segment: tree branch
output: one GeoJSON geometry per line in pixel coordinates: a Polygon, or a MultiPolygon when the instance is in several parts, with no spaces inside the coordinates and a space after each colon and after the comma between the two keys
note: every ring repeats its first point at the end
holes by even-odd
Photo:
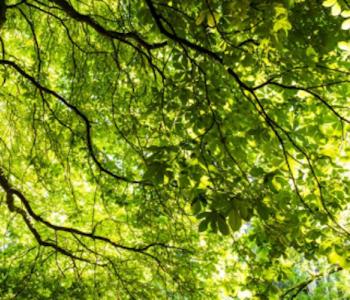
{"type": "Polygon", "coordinates": [[[138,43],[148,50],[160,48],[166,46],[167,42],[157,43],[152,44],[147,42],[139,36],[139,34],[135,32],[130,32],[124,33],[106,29],[100,24],[96,21],[92,19],[89,15],[85,15],[80,13],[76,10],[74,8],[71,4],[64,0],[49,0],[56,4],[65,12],[71,17],[77,21],[88,25],[104,36],[109,38],[116,39],[122,42],[126,42],[126,40],[130,38],[138,43]]]}
{"type": "Polygon", "coordinates": [[[291,300],[297,297],[299,293],[301,293],[309,284],[318,279],[322,277],[328,276],[332,274],[340,271],[344,269],[343,268],[339,266],[334,269],[325,274],[326,273],[320,273],[313,276],[307,280],[297,284],[284,292],[280,299],[285,299],[287,296],[289,294],[295,290],[296,290],[290,297],[289,299],[291,300]]]}
{"type": "Polygon", "coordinates": [[[179,250],[185,252],[189,252],[188,250],[157,242],[138,247],[132,247],[119,244],[106,237],[97,235],[92,232],[91,233],[82,231],[75,228],[55,225],[44,219],[34,212],[29,202],[23,194],[18,190],[12,187],[4,174],[3,170],[0,167],[0,184],[7,196],[7,206],[11,212],[16,212],[22,215],[23,218],[28,227],[33,234],[40,245],[53,247],[61,253],[70,256],[70,254],[64,249],[43,240],[42,239],[31,223],[28,214],[33,219],[49,228],[59,232],[66,232],[71,234],[89,238],[93,240],[102,241],[109,244],[115,248],[130,251],[148,256],[160,263],[159,259],[145,251],[153,247],[158,247],[179,250]],[[27,211],[15,206],[14,202],[13,195],[17,196],[21,201],[21,202],[27,211]]]}
{"type": "Polygon", "coordinates": [[[94,151],[93,146],[91,134],[91,123],[86,115],[74,105],[70,103],[63,97],[56,92],[44,86],[27,73],[19,66],[13,61],[5,60],[1,59],[0,64],[9,66],[16,70],[17,72],[32,83],[36,87],[40,90],[46,93],[51,95],[62,103],[76,114],[84,122],[86,130],[86,141],[88,150],[90,155],[95,163],[102,172],[118,180],[123,181],[128,183],[148,185],[148,186],[153,185],[149,182],[129,179],[129,178],[116,174],[103,166],[101,162],[98,160],[94,151]]]}

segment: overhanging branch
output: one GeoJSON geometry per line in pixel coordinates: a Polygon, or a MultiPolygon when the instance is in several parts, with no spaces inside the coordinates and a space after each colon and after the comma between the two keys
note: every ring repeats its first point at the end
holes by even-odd
{"type": "Polygon", "coordinates": [[[29,81],[37,88],[41,91],[46,93],[52,96],[57,99],[78,116],[82,120],[85,125],[86,133],[86,142],[88,151],[94,162],[101,171],[106,174],[118,180],[123,181],[128,183],[148,185],[152,183],[143,181],[130,179],[126,177],[116,174],[103,166],[101,162],[98,159],[94,151],[93,146],[91,130],[91,123],[88,118],[79,108],[72,104],[67,101],[64,97],[60,95],[56,92],[44,86],[35,79],[14,62],[12,61],[1,59],[0,64],[11,67],[16,70],[19,74],[29,81]]]}
{"type": "Polygon", "coordinates": [[[119,32],[111,30],[106,29],[100,24],[88,15],[82,14],[75,9],[71,4],[64,0],[51,0],[50,2],[54,3],[60,7],[64,12],[77,21],[83,23],[87,24],[99,33],[109,38],[116,39],[122,42],[126,42],[128,38],[135,41],[141,45],[145,48],[150,50],[160,48],[166,46],[168,42],[156,43],[149,43],[142,38],[141,38],[139,34],[135,32],[119,32]]]}
{"type": "Polygon", "coordinates": [[[157,247],[176,250],[184,252],[190,252],[185,249],[180,248],[157,242],[151,243],[150,244],[138,247],[133,247],[127,246],[117,243],[106,237],[94,234],[93,232],[86,232],[75,228],[55,225],[35,213],[26,197],[18,190],[12,187],[1,168],[0,169],[0,185],[6,194],[7,199],[6,203],[8,208],[11,212],[15,212],[21,215],[27,226],[34,236],[40,245],[51,247],[63,254],[69,257],[89,262],[88,260],[77,257],[65,249],[57,245],[50,242],[44,241],[32,223],[30,219],[31,218],[35,221],[57,232],[64,232],[79,236],[88,238],[92,240],[101,241],[107,243],[115,248],[141,254],[154,259],[160,266],[160,261],[157,257],[145,251],[153,247],[157,247]],[[17,196],[23,205],[25,210],[15,205],[13,196],[17,196]]]}
{"type": "Polygon", "coordinates": [[[290,300],[291,300],[297,297],[303,290],[307,288],[307,286],[313,282],[314,281],[319,279],[320,278],[331,275],[332,274],[343,270],[343,268],[339,266],[326,273],[321,273],[314,275],[310,278],[305,281],[301,282],[285,291],[281,297],[279,298],[282,300],[282,299],[286,299],[289,294],[291,294],[289,297],[290,300]],[[295,291],[294,292],[294,293],[291,292],[295,291]]]}

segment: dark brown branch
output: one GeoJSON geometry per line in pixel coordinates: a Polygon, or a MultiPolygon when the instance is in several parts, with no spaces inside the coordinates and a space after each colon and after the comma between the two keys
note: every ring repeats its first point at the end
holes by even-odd
{"type": "Polygon", "coordinates": [[[135,41],[147,49],[154,49],[164,47],[168,42],[156,43],[152,44],[147,42],[139,36],[139,34],[135,32],[130,32],[124,33],[106,29],[100,24],[96,21],[92,19],[89,15],[82,14],[75,9],[71,4],[64,0],[51,0],[50,2],[54,3],[57,5],[72,18],[79,22],[84,23],[95,29],[99,33],[109,38],[116,39],[125,42],[129,39],[131,39],[135,41]]]}
{"type": "Polygon", "coordinates": [[[13,194],[16,192],[11,187],[8,181],[5,177],[2,170],[0,168],[0,184],[6,194],[7,201],[6,202],[8,209],[12,212],[18,213],[22,218],[33,235],[38,243],[38,244],[46,247],[50,247],[54,249],[58,252],[73,259],[75,259],[86,262],[91,263],[89,260],[76,256],[70,252],[63,248],[53,243],[49,242],[43,240],[39,233],[35,228],[32,223],[26,211],[19,207],[15,206],[14,201],[13,194]]]}
{"type": "Polygon", "coordinates": [[[18,8],[18,9],[28,24],[30,29],[32,33],[34,44],[38,62],[38,68],[37,73],[38,71],[38,76],[40,79],[41,65],[42,67],[41,51],[37,37],[35,30],[34,24],[33,23],[27,16],[21,8],[18,8]]]}
{"type": "Polygon", "coordinates": [[[291,143],[306,159],[313,178],[316,182],[320,195],[320,201],[325,212],[332,222],[346,235],[350,236],[350,232],[349,232],[342,226],[338,223],[336,219],[330,211],[327,206],[323,194],[323,189],[318,177],[317,176],[313,165],[309,156],[304,149],[303,149],[295,142],[287,131],[281,126],[272,119],[270,117],[267,113],[261,102],[254,92],[251,92],[261,110],[263,116],[269,126],[275,134],[282,148],[286,163],[293,182],[294,188],[298,197],[303,204],[310,212],[314,213],[310,206],[306,203],[300,193],[297,185],[296,180],[292,172],[288,159],[289,154],[285,147],[285,143],[282,137],[277,130],[278,128],[284,134],[291,143]]]}
{"type": "MultiPolygon", "coordinates": [[[[21,214],[28,227],[35,237],[39,243],[41,245],[53,247],[50,243],[43,241],[40,236],[31,223],[27,215],[28,214],[31,218],[47,227],[59,232],[65,232],[69,233],[73,235],[77,235],[95,240],[102,241],[107,243],[118,249],[128,250],[129,251],[143,254],[154,259],[159,263],[159,259],[145,251],[153,247],[160,247],[162,248],[179,250],[185,252],[190,252],[184,249],[157,242],[149,244],[144,246],[138,247],[131,247],[116,243],[107,237],[96,235],[93,233],[85,232],[74,228],[62,226],[55,225],[44,219],[40,216],[34,212],[29,202],[23,194],[19,190],[12,188],[9,182],[0,167],[0,185],[6,193],[7,197],[7,205],[10,211],[15,212],[21,214]],[[14,203],[13,195],[16,195],[21,201],[26,210],[26,212],[22,209],[15,206],[14,203]]],[[[65,254],[57,245],[54,245],[58,247],[58,251],[65,254]]]]}
{"type": "MultiPolygon", "coordinates": [[[[331,104],[330,104],[318,94],[310,89],[305,87],[292,85],[288,85],[280,83],[273,81],[268,81],[270,82],[266,82],[265,85],[269,84],[270,85],[274,85],[285,89],[296,90],[304,91],[320,101],[323,104],[336,116],[342,121],[347,122],[345,123],[350,123],[350,120],[344,117],[337,112],[331,104]]],[[[263,86],[259,86],[260,89],[263,86]]],[[[253,88],[256,89],[258,88],[253,88]]]]}
{"type": "Polygon", "coordinates": [[[19,2],[14,4],[8,5],[5,6],[8,8],[14,8],[20,6],[22,4],[26,3],[26,0],[22,0],[19,2]]]}
{"type": "Polygon", "coordinates": [[[4,24],[6,21],[6,8],[7,10],[6,1],[4,0],[0,0],[0,30],[1,28],[4,24]]]}
{"type": "Polygon", "coordinates": [[[51,95],[63,103],[67,107],[75,113],[84,122],[86,130],[86,141],[88,150],[90,155],[95,163],[102,172],[118,180],[130,183],[138,184],[151,185],[151,183],[143,181],[133,180],[116,174],[103,166],[101,162],[97,158],[93,148],[91,133],[91,124],[89,120],[85,114],[79,109],[77,107],[70,103],[63,97],[56,92],[42,85],[33,77],[27,73],[19,66],[15,62],[1,59],[0,64],[9,66],[16,70],[17,72],[32,83],[36,87],[40,90],[46,93],[51,95]]]}
{"type": "MultiPolygon", "coordinates": [[[[311,209],[304,200],[300,193],[290,166],[288,159],[288,153],[285,147],[285,143],[279,132],[276,130],[275,123],[268,115],[259,99],[254,92],[257,88],[252,88],[242,82],[237,73],[236,74],[232,68],[226,68],[227,72],[232,76],[242,89],[249,92],[253,97],[254,101],[258,106],[257,108],[253,102],[253,104],[257,110],[263,118],[274,133],[278,140],[282,148],[283,154],[290,174],[293,182],[296,193],[298,197],[305,207],[311,212],[311,209]]],[[[180,45],[186,46],[198,52],[206,55],[212,58],[219,63],[224,66],[224,62],[222,58],[216,53],[200,45],[191,42],[185,39],[180,37],[175,34],[173,29],[173,33],[169,32],[164,26],[162,21],[169,25],[167,21],[160,15],[157,12],[151,0],[145,0],[154,19],[160,31],[169,38],[176,42],[180,43],[180,45]]],[[[328,103],[317,94],[312,91],[306,90],[310,93],[316,97],[339,117],[343,120],[345,119],[337,113],[328,103]]],[[[268,84],[277,84],[271,80],[270,80],[265,83],[258,88],[260,88],[268,84]]],[[[302,87],[298,89],[307,90],[304,88],[302,87]]]]}
{"type": "Polygon", "coordinates": [[[322,277],[328,276],[332,274],[340,271],[344,269],[343,268],[339,266],[334,269],[325,274],[326,273],[320,273],[313,276],[307,280],[296,285],[285,291],[283,295],[279,298],[282,299],[286,299],[287,295],[294,291],[296,291],[294,293],[290,295],[290,300],[295,298],[296,297],[310,284],[314,281],[322,277]]]}
{"type": "MultiPolygon", "coordinates": [[[[209,56],[217,62],[224,66],[224,61],[222,57],[218,54],[198,44],[192,42],[186,39],[179,36],[174,32],[173,33],[168,31],[163,24],[163,22],[169,24],[165,18],[159,14],[157,12],[151,0],[145,0],[149,8],[150,12],[156,23],[161,33],[163,34],[175,42],[181,45],[188,47],[197,52],[209,56]]],[[[251,91],[252,89],[242,81],[236,72],[232,68],[228,67],[227,72],[235,79],[239,86],[248,91],[251,91]]]]}

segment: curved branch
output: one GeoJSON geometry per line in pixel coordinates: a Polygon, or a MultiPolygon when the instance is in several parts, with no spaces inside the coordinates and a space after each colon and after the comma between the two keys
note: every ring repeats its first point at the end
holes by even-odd
{"type": "Polygon", "coordinates": [[[292,85],[288,85],[280,83],[273,81],[271,81],[267,84],[273,85],[286,89],[294,90],[298,90],[303,91],[311,95],[317,99],[323,104],[336,116],[342,121],[347,122],[345,123],[350,123],[350,119],[348,119],[339,114],[334,108],[331,104],[330,104],[318,94],[308,88],[299,86],[292,85]]]}
{"type": "MultiPolygon", "coordinates": [[[[163,22],[167,23],[168,26],[170,26],[169,22],[165,18],[159,14],[157,12],[152,1],[150,0],[145,0],[149,8],[150,12],[156,23],[158,28],[159,28],[160,32],[175,42],[188,47],[202,54],[209,56],[217,62],[226,67],[224,64],[224,59],[218,54],[198,44],[192,42],[188,40],[177,35],[172,28],[173,33],[170,32],[164,27],[163,22]]],[[[228,67],[226,70],[236,81],[239,85],[239,86],[248,91],[251,91],[252,89],[242,81],[236,72],[232,68],[228,67]]]]}
{"type": "Polygon", "coordinates": [[[159,264],[160,262],[158,258],[151,254],[145,251],[153,247],[158,247],[179,250],[189,252],[185,249],[180,248],[157,242],[139,247],[132,247],[119,244],[106,237],[97,235],[93,233],[85,232],[74,228],[56,225],[51,223],[35,213],[26,197],[17,189],[13,188],[5,176],[3,171],[0,167],[0,185],[6,193],[7,199],[7,206],[11,212],[16,212],[22,215],[23,218],[28,227],[33,234],[40,245],[52,247],[61,253],[72,257],[72,254],[66,250],[54,244],[42,240],[41,237],[32,224],[28,216],[37,222],[42,224],[49,228],[59,232],[66,232],[71,234],[89,238],[93,240],[101,241],[111,245],[115,248],[129,251],[145,255],[152,258],[159,264]],[[13,195],[15,195],[19,198],[25,209],[25,210],[14,205],[13,195]]]}
{"type": "Polygon", "coordinates": [[[17,7],[27,2],[25,1],[27,0],[22,0],[17,3],[9,5],[7,5],[5,6],[9,9],[17,7]]]}
{"type": "Polygon", "coordinates": [[[80,119],[84,122],[86,130],[86,137],[87,147],[90,155],[95,163],[102,172],[118,180],[123,181],[128,183],[148,185],[153,185],[150,183],[145,181],[133,180],[123,176],[116,174],[103,166],[101,162],[97,158],[95,153],[94,153],[92,140],[91,133],[91,124],[89,120],[85,114],[74,105],[70,103],[63,97],[56,92],[44,86],[27,73],[19,66],[14,62],[12,61],[1,59],[0,64],[9,66],[16,70],[17,72],[32,83],[36,87],[40,90],[46,93],[51,95],[57,99],[61,102],[67,107],[80,117],[80,119]]]}
{"type": "Polygon", "coordinates": [[[89,15],[82,14],[75,9],[71,4],[64,0],[50,0],[58,6],[71,17],[77,21],[84,23],[95,29],[99,33],[109,38],[116,39],[125,43],[127,39],[131,39],[135,41],[147,49],[154,49],[163,47],[167,45],[167,42],[157,43],[153,44],[149,43],[139,36],[139,34],[135,32],[130,32],[124,33],[106,29],[100,24],[96,21],[92,19],[89,15]]]}

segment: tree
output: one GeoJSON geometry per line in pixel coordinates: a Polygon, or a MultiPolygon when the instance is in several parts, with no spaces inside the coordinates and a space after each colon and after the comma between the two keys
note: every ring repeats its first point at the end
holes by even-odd
{"type": "Polygon", "coordinates": [[[238,0],[165,1],[161,0],[104,1],[56,0],[0,0],[1,79],[0,122],[1,248],[2,260],[0,286],[3,299],[217,299],[277,299],[281,298],[319,299],[323,296],[342,299],[350,296],[347,287],[349,260],[349,121],[349,54],[350,4],[344,0],[276,0],[272,1],[238,0]]]}

